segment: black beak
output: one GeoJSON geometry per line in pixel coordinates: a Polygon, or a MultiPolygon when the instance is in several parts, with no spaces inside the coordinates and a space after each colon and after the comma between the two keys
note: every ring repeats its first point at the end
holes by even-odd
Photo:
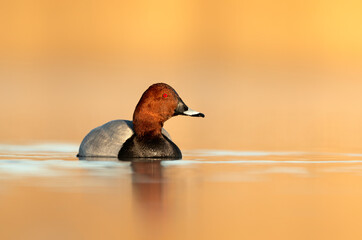
{"type": "Polygon", "coordinates": [[[187,107],[187,105],[183,102],[181,98],[179,98],[178,104],[176,108],[173,116],[182,115],[190,116],[195,117],[203,117],[204,119],[205,115],[204,114],[193,110],[187,107]]]}

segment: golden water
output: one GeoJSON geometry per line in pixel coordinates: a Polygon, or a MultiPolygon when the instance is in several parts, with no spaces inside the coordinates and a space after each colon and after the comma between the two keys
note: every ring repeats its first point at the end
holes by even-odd
{"type": "Polygon", "coordinates": [[[122,162],[112,159],[102,159],[102,161],[80,161],[74,157],[78,146],[69,144],[38,144],[25,146],[15,145],[0,145],[0,239],[360,239],[362,235],[361,223],[362,217],[362,155],[357,154],[292,152],[248,152],[209,150],[184,151],[184,159],[177,161],[149,162],[122,162]]]}
{"type": "Polygon", "coordinates": [[[362,1],[329,1],[325,0],[293,1],[276,0],[244,1],[187,1],[183,0],[131,1],[102,0],[42,1],[0,1],[0,131],[0,143],[17,143],[63,141],[77,144],[0,145],[0,240],[17,239],[78,239],[172,239],[362,239],[362,155],[345,153],[362,153],[362,24],[362,1]],[[210,149],[185,151],[183,160],[158,163],[134,163],[114,161],[79,161],[75,156],[79,143],[91,129],[115,119],[132,119],[133,111],[143,92],[156,81],[171,84],[189,107],[205,114],[205,119],[176,117],[166,122],[165,127],[180,149],[210,149]],[[215,149],[234,149],[233,153],[215,149]]]}

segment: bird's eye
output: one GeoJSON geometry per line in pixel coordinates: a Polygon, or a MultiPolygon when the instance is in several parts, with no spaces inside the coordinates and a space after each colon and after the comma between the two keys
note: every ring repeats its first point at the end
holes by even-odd
{"type": "Polygon", "coordinates": [[[165,98],[168,97],[168,96],[165,92],[162,96],[165,98]]]}

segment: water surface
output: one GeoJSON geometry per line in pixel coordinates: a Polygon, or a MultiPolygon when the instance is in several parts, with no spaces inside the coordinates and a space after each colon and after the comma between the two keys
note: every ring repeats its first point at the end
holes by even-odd
{"type": "Polygon", "coordinates": [[[204,150],[183,151],[184,160],[155,162],[122,162],[115,159],[99,159],[99,161],[80,161],[75,157],[78,146],[70,144],[39,144],[35,145],[0,145],[0,239],[360,239],[362,235],[361,223],[362,217],[362,154],[290,152],[263,152],[204,150]]]}

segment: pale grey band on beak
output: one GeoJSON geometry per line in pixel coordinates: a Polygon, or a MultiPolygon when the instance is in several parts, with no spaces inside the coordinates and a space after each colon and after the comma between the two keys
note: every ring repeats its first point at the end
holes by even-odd
{"type": "Polygon", "coordinates": [[[192,116],[197,117],[205,117],[205,115],[201,113],[196,111],[189,108],[188,109],[188,110],[183,112],[184,115],[192,116]]]}

